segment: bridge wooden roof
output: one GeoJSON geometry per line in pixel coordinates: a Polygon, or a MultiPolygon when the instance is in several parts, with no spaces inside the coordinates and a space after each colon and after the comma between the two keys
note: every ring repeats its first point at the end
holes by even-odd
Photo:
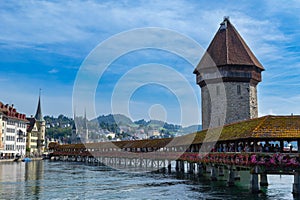
{"type": "Polygon", "coordinates": [[[190,134],[174,138],[170,138],[146,140],[122,141],[105,142],[95,143],[79,144],[61,145],[60,148],[71,149],[78,149],[89,148],[93,149],[118,148],[124,149],[125,148],[151,148],[149,147],[158,148],[169,147],[184,146],[188,146],[191,144],[200,144],[204,142],[213,142],[217,141],[220,142],[231,141],[254,140],[293,140],[300,139],[300,116],[273,116],[269,115],[262,117],[253,119],[231,124],[225,126],[190,134]]]}
{"type": "Polygon", "coordinates": [[[206,141],[229,141],[249,139],[266,140],[273,140],[271,139],[279,140],[283,139],[287,140],[300,139],[300,116],[273,116],[269,115],[262,117],[253,119],[231,124],[221,127],[210,130],[205,130],[194,134],[195,138],[193,142],[194,144],[203,142],[205,136],[207,136],[206,141]]]}

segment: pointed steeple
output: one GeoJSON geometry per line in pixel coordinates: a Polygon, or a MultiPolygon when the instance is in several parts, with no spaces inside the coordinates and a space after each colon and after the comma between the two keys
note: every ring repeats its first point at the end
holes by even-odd
{"type": "Polygon", "coordinates": [[[84,111],[84,117],[83,132],[83,139],[82,137],[83,141],[83,142],[87,143],[89,140],[89,133],[87,124],[86,109],[84,111]]]}
{"type": "Polygon", "coordinates": [[[216,65],[218,67],[226,66],[231,65],[242,66],[240,65],[248,66],[252,66],[256,67],[263,72],[264,68],[255,56],[246,43],[229,20],[229,17],[225,17],[209,46],[205,54],[202,58],[199,64],[194,73],[196,73],[202,69],[213,67],[210,63],[210,57],[216,65]]]}
{"type": "Polygon", "coordinates": [[[76,117],[76,110],[74,108],[74,115],[73,119],[74,123],[73,122],[72,130],[76,130],[76,125],[75,121],[76,117]]]}
{"type": "Polygon", "coordinates": [[[86,108],[84,111],[84,122],[83,127],[86,131],[87,127],[87,121],[86,112],[86,108]]]}
{"type": "Polygon", "coordinates": [[[38,121],[44,121],[41,109],[41,90],[40,88],[39,97],[37,109],[35,116],[35,119],[38,121]]]}

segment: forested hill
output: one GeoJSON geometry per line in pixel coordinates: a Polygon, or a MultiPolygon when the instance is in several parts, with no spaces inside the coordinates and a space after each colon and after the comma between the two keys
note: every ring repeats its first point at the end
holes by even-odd
{"type": "MultiPolygon", "coordinates": [[[[116,134],[116,138],[123,139],[140,139],[147,136],[148,138],[156,137],[154,138],[169,137],[173,137],[178,135],[182,135],[194,132],[201,129],[201,125],[196,125],[187,127],[183,127],[179,125],[164,122],[156,120],[151,120],[147,121],[143,119],[133,122],[131,119],[124,115],[118,114],[114,115],[110,114],[108,115],[103,115],[89,121],[87,121],[89,132],[92,137],[97,138],[105,137],[108,133],[112,133],[116,134]]],[[[73,119],[67,117],[63,115],[59,115],[58,117],[49,116],[45,116],[44,118],[46,122],[46,136],[50,138],[63,139],[65,140],[71,136],[71,130],[74,123],[73,119]]],[[[78,130],[81,131],[80,126],[84,121],[83,117],[77,117],[76,120],[78,126],[78,130]]]]}

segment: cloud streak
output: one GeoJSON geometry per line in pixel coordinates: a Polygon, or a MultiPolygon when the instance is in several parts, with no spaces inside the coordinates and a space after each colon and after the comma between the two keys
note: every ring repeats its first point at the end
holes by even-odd
{"type": "MultiPolygon", "coordinates": [[[[0,96],[0,98],[10,101],[20,97],[17,93],[21,91],[23,96],[29,98],[22,98],[26,105],[32,104],[30,96],[31,90],[15,89],[22,86],[15,83],[15,79],[21,77],[20,80],[28,81],[34,79],[34,84],[38,87],[42,87],[51,92],[49,99],[53,100],[54,91],[53,87],[62,88],[68,88],[67,94],[60,94],[60,100],[69,101],[73,83],[75,78],[74,71],[78,69],[80,64],[89,52],[101,42],[115,34],[132,29],[148,27],[157,27],[175,30],[192,38],[206,48],[216,32],[223,17],[229,15],[232,22],[242,36],[266,69],[262,76],[264,81],[259,87],[261,108],[261,113],[267,113],[271,110],[276,113],[284,113],[283,109],[279,110],[277,101],[286,102],[284,109],[289,113],[292,109],[290,105],[294,105],[300,95],[299,87],[300,73],[299,43],[300,33],[298,29],[300,20],[298,13],[299,5],[298,1],[289,1],[289,3],[282,3],[282,1],[247,1],[243,0],[239,3],[228,1],[185,1],[180,0],[152,1],[141,0],[137,1],[83,1],[79,0],[71,1],[13,1],[2,1],[0,7],[0,44],[1,48],[0,55],[3,59],[0,64],[1,82],[5,81],[9,85],[13,86],[11,97],[0,96]],[[25,66],[25,62],[30,67],[22,72],[20,66],[25,66]],[[15,77],[4,77],[10,72],[14,72],[15,77]],[[285,101],[286,95],[291,95],[289,103],[285,101]],[[50,85],[49,81],[57,81],[50,85]]],[[[104,88],[110,88],[116,74],[130,70],[131,63],[145,64],[135,60],[148,62],[153,54],[146,52],[139,54],[139,58],[117,63],[121,68],[108,70],[106,80],[102,83],[104,88]],[[149,58],[143,60],[142,57],[149,58]]],[[[181,63],[172,62],[172,57],[165,56],[166,61],[161,63],[175,68],[187,78],[189,82],[196,85],[194,76],[189,68],[181,67],[181,63]]],[[[71,113],[71,106],[61,106],[59,110],[51,105],[51,101],[45,101],[56,111],[46,108],[51,113],[71,113]]],[[[199,60],[202,52],[195,52],[192,48],[188,54],[199,60]]],[[[122,45],[121,43],[111,47],[111,51],[119,49],[122,45]]],[[[176,84],[176,80],[170,79],[170,83],[176,84]]],[[[137,40],[133,36],[129,42],[137,40]]],[[[182,44],[174,42],[180,48],[182,44]]],[[[294,107],[297,111],[299,113],[298,107],[294,107]]],[[[184,94],[185,91],[177,91],[184,94]]],[[[62,103],[66,105],[71,102],[62,103]]]]}

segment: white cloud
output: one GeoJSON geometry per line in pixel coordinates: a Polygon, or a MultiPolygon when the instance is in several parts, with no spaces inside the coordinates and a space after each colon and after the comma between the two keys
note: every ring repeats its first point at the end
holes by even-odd
{"type": "MultiPolygon", "coordinates": [[[[252,17],[237,9],[242,7],[232,4],[222,5],[222,10],[219,5],[209,7],[202,2],[174,1],[139,1],[135,3],[123,1],[98,2],[94,1],[36,1],[32,2],[28,1],[14,1],[14,3],[2,3],[10,9],[1,9],[0,14],[0,23],[1,27],[5,27],[0,34],[0,41],[14,47],[21,46],[45,49],[37,46],[44,44],[67,45],[72,44],[81,47],[77,51],[83,50],[86,45],[91,49],[90,43],[95,45],[99,42],[112,35],[128,29],[153,26],[173,29],[194,38],[202,44],[207,45],[210,40],[216,31],[223,16],[230,15],[232,21],[250,45],[261,58],[270,55],[275,55],[279,52],[271,42],[286,39],[284,34],[280,31],[278,23],[268,19],[262,20],[252,17]]],[[[69,48],[70,54],[75,48],[69,48]]],[[[66,51],[61,48],[60,51],[66,51]]]]}
{"type": "MultiPolygon", "coordinates": [[[[177,0],[167,1],[82,1],[7,1],[1,2],[0,17],[0,24],[1,28],[0,37],[1,47],[17,50],[22,49],[33,49],[39,51],[46,51],[50,53],[58,53],[72,57],[80,55],[82,57],[99,43],[117,33],[134,28],[150,27],[159,27],[172,29],[193,38],[206,48],[218,29],[224,15],[230,15],[231,21],[237,29],[258,58],[267,69],[262,86],[264,92],[275,93],[273,85],[283,87],[283,92],[277,94],[280,98],[274,95],[270,95],[261,102],[262,113],[279,113],[290,112],[292,109],[290,105],[294,105],[299,98],[294,97],[287,102],[283,93],[289,90],[288,85],[299,85],[299,66],[296,64],[299,60],[297,51],[288,49],[285,45],[289,43],[296,46],[299,44],[293,40],[299,36],[299,31],[295,33],[299,24],[292,24],[287,34],[282,28],[283,22],[278,20],[280,14],[288,14],[299,19],[299,15],[294,11],[299,8],[299,4],[296,0],[288,3],[269,1],[263,6],[260,1],[250,3],[245,1],[239,4],[235,2],[223,4],[223,2],[213,3],[205,1],[183,1],[177,0]],[[256,9],[265,11],[257,15],[256,9]],[[286,102],[286,106],[281,106],[279,102],[286,102]],[[282,72],[282,66],[287,72],[282,72]],[[293,73],[297,76],[292,77],[293,73]]],[[[182,69],[181,73],[186,74],[190,82],[194,82],[195,78],[189,69],[182,69]]],[[[68,95],[60,98],[66,101],[61,105],[67,105],[71,99],[68,95]]],[[[49,111],[58,114],[59,110],[48,101],[48,106],[57,110],[49,111]]],[[[168,83],[181,87],[171,77],[168,83]]],[[[57,73],[60,68],[52,68],[48,73],[57,73]]],[[[295,90],[291,92],[296,96],[300,93],[295,90]]],[[[195,55],[198,53],[190,51],[190,55],[195,55]]],[[[131,42],[137,38],[128,38],[131,42]]],[[[187,92],[178,90],[179,94],[187,92]]],[[[118,45],[111,48],[119,49],[118,45]]],[[[21,96],[13,96],[17,99],[21,96]]],[[[296,105],[293,109],[299,109],[296,105]]],[[[191,112],[196,108],[190,108],[191,112]]],[[[54,97],[49,98],[54,101],[54,97]]],[[[198,59],[200,59],[201,51],[198,59]]]]}
{"type": "Polygon", "coordinates": [[[50,74],[55,74],[59,72],[57,69],[52,69],[47,72],[50,74]]]}

